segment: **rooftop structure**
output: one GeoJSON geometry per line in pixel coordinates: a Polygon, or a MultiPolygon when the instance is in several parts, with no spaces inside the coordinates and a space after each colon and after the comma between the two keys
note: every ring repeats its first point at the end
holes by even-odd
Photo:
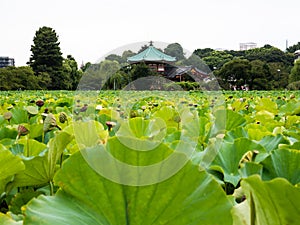
{"type": "Polygon", "coordinates": [[[151,44],[148,48],[134,56],[128,58],[128,62],[130,63],[145,62],[175,62],[176,60],[176,58],[168,55],[160,51],[153,46],[151,44]]]}

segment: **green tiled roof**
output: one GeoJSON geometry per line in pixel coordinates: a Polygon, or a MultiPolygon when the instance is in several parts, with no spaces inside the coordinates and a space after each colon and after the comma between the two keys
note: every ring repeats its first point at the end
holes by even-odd
{"type": "Polygon", "coordinates": [[[162,62],[175,62],[176,60],[176,58],[163,53],[163,52],[160,51],[153,46],[149,46],[148,48],[138,54],[135,55],[127,59],[129,63],[141,62],[145,61],[162,62]]]}

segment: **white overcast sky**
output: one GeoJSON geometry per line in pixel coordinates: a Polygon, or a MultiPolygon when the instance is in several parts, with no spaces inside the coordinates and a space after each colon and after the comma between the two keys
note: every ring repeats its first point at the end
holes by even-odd
{"type": "Polygon", "coordinates": [[[171,43],[178,42],[186,49],[192,51],[198,48],[218,48],[238,50],[240,42],[256,42],[260,47],[267,43],[284,50],[286,39],[290,46],[300,41],[300,23],[299,18],[300,4],[299,0],[195,0],[153,0],[149,1],[137,0],[26,0],[0,0],[0,56],[7,56],[15,58],[16,66],[26,65],[31,53],[30,48],[34,36],[39,27],[46,26],[52,27],[59,36],[60,46],[64,57],[69,54],[74,56],[79,65],[83,62],[95,62],[105,54],[116,48],[131,43],[151,40],[171,43]]]}

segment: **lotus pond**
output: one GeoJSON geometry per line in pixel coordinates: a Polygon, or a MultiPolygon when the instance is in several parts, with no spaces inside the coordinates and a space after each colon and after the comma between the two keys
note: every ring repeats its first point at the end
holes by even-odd
{"type": "Polygon", "coordinates": [[[97,224],[110,225],[169,224],[176,225],[221,224],[257,224],[261,225],[300,224],[300,93],[287,91],[235,92],[206,93],[200,92],[165,92],[105,91],[101,92],[33,91],[0,92],[0,224],[41,224],[58,225],[97,224]],[[118,161],[113,161],[107,155],[113,156],[118,161]],[[122,167],[116,162],[121,162],[127,166],[122,167]],[[148,171],[140,168],[152,168],[148,171]],[[159,165],[156,169],[151,165],[159,165]]]}

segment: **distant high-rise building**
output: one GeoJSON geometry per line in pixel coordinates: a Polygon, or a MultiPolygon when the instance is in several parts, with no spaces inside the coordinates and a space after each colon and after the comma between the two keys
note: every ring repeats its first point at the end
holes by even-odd
{"type": "Polygon", "coordinates": [[[1,57],[0,55],[0,68],[1,68],[9,66],[15,66],[15,60],[13,58],[5,57],[1,57]]]}
{"type": "Polygon", "coordinates": [[[240,43],[240,51],[252,49],[257,48],[257,44],[253,42],[248,42],[246,43],[240,43]]]}

